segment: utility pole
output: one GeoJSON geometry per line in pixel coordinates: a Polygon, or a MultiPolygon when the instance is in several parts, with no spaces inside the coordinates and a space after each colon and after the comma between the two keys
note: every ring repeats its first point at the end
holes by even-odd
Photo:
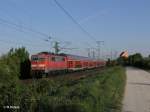
{"type": "Polygon", "coordinates": [[[60,54],[58,53],[62,50],[69,50],[78,49],[76,48],[70,48],[64,47],[71,44],[69,41],[63,41],[65,42],[61,41],[62,42],[58,41],[51,41],[52,37],[50,35],[48,38],[43,41],[50,42],[51,42],[52,48],[54,48],[54,53],[56,54],[60,54]],[[61,47],[60,46],[60,42],[61,44],[64,43],[65,45],[61,47]],[[53,44],[54,44],[54,45],[53,46],[53,44]]]}
{"type": "Polygon", "coordinates": [[[115,49],[114,54],[114,58],[117,59],[118,58],[117,55],[118,53],[115,49]]]}
{"type": "Polygon", "coordinates": [[[91,58],[95,59],[96,55],[95,54],[95,49],[97,48],[86,48],[87,52],[89,58],[91,58]]]}
{"type": "Polygon", "coordinates": [[[89,59],[91,57],[90,48],[85,49],[87,50],[88,55],[89,59]]]}
{"type": "MultiPolygon", "coordinates": [[[[77,48],[72,48],[68,47],[70,48],[63,46],[62,48],[59,44],[63,42],[54,41],[54,47],[53,47],[55,51],[55,54],[59,54],[60,51],[65,50],[70,50],[79,49],[77,48]]],[[[65,42],[68,44],[70,44],[70,42],[65,42]]]]}
{"type": "Polygon", "coordinates": [[[95,59],[95,51],[94,50],[92,51],[93,55],[93,59],[95,59]]]}
{"type": "Polygon", "coordinates": [[[113,60],[113,51],[111,49],[110,55],[110,59],[113,60]]]}
{"type": "Polygon", "coordinates": [[[53,47],[55,51],[55,54],[58,54],[60,50],[59,47],[59,42],[55,41],[54,43],[54,47],[53,47]]]}
{"type": "Polygon", "coordinates": [[[96,41],[98,49],[97,48],[98,52],[98,59],[102,58],[101,57],[101,45],[104,44],[104,41],[96,41]]]}
{"type": "Polygon", "coordinates": [[[112,60],[117,59],[117,54],[119,53],[115,50],[112,50],[111,48],[110,55],[110,59],[112,60]]]}

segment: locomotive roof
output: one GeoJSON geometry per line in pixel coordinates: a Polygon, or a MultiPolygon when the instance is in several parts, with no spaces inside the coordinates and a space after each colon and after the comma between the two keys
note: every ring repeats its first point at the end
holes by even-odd
{"type": "Polygon", "coordinates": [[[66,56],[72,59],[79,60],[95,60],[95,59],[83,56],[74,55],[70,54],[66,54],[62,53],[61,54],[57,54],[50,52],[41,52],[36,54],[39,54],[37,55],[42,54],[52,55],[61,56],[66,56]]]}
{"type": "Polygon", "coordinates": [[[63,53],[59,54],[56,54],[52,52],[41,52],[36,54],[40,54],[53,55],[61,56],[65,56],[67,55],[63,53]]]}
{"type": "Polygon", "coordinates": [[[67,54],[67,56],[73,59],[80,60],[94,60],[94,59],[87,57],[75,55],[69,54],[67,54]]]}

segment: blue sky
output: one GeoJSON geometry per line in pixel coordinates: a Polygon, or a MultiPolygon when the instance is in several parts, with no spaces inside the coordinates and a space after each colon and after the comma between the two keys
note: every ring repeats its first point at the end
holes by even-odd
{"type": "MultiPolygon", "coordinates": [[[[56,0],[61,4],[90,34],[94,36],[96,40],[101,40],[105,41],[104,45],[101,47],[103,55],[109,55],[111,50],[120,52],[127,49],[130,53],[139,52],[145,55],[150,54],[150,6],[150,0],[56,0]]],[[[44,41],[45,37],[38,34],[32,33],[24,30],[21,26],[25,26],[31,29],[35,29],[36,30],[52,36],[54,40],[65,41],[69,41],[73,44],[66,46],[68,47],[79,48],[71,51],[67,51],[67,53],[82,55],[88,55],[84,48],[92,47],[96,47],[96,43],[80,30],[77,25],[72,22],[59,7],[55,4],[54,0],[0,0],[0,18],[14,23],[20,25],[20,28],[16,28],[12,25],[7,24],[1,21],[0,22],[0,54],[6,53],[11,47],[15,47],[26,46],[31,54],[42,51],[48,51],[51,47],[50,43],[44,41]]]]}

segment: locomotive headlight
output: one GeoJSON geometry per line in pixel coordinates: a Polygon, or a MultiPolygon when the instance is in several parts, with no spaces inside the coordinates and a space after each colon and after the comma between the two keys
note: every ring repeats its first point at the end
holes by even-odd
{"type": "Polygon", "coordinates": [[[43,64],[39,64],[38,67],[45,67],[45,65],[43,64]]]}
{"type": "Polygon", "coordinates": [[[31,65],[32,69],[34,67],[37,67],[37,65],[31,65]]]}
{"type": "Polygon", "coordinates": [[[43,64],[39,64],[38,67],[40,67],[44,68],[46,66],[43,64]]]}

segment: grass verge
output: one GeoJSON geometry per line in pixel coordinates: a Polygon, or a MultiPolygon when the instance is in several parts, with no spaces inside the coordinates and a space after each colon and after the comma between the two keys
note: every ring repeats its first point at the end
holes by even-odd
{"type": "Polygon", "coordinates": [[[55,80],[48,80],[44,79],[27,86],[28,85],[20,85],[16,87],[15,95],[18,95],[17,99],[15,99],[15,104],[18,104],[20,107],[20,111],[25,112],[29,111],[30,112],[120,112],[121,110],[121,104],[123,96],[125,84],[126,77],[125,73],[125,69],[122,67],[118,66],[116,67],[106,68],[100,72],[96,72],[95,75],[90,76],[79,80],[66,80],[62,78],[63,79],[55,80]]]}

